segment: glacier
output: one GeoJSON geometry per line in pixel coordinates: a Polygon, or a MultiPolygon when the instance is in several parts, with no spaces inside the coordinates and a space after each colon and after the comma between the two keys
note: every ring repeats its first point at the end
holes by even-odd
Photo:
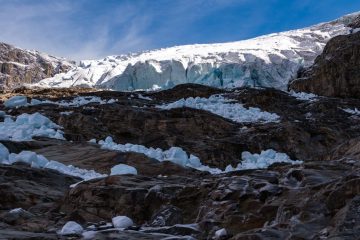
{"type": "Polygon", "coordinates": [[[224,43],[184,45],[138,53],[106,57],[100,60],[82,60],[79,65],[66,73],[60,73],[51,78],[45,79],[34,85],[42,87],[93,87],[117,90],[162,89],[170,88],[176,85],[184,83],[195,83],[218,87],[228,88],[245,86],[256,87],[271,87],[286,91],[288,82],[295,76],[300,68],[309,66],[322,51],[327,41],[338,35],[348,34],[353,30],[348,26],[360,13],[354,13],[333,21],[319,24],[306,28],[261,36],[253,39],[224,43]]]}

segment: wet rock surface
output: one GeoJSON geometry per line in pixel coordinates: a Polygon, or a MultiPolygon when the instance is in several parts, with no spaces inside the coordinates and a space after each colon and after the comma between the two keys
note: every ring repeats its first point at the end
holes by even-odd
{"type": "MultiPolygon", "coordinates": [[[[69,186],[81,180],[54,171],[31,168],[25,164],[0,165],[0,235],[10,239],[45,239],[67,238],[56,234],[67,221],[76,221],[84,227],[86,234],[94,239],[164,239],[171,236],[177,239],[213,239],[217,230],[225,228],[227,233],[222,239],[354,239],[358,238],[360,165],[359,158],[360,117],[342,110],[360,108],[360,100],[320,97],[313,101],[299,100],[289,94],[271,89],[246,89],[222,90],[190,84],[178,86],[170,90],[149,93],[143,92],[128,93],[71,89],[73,95],[86,96],[98,96],[104,99],[117,99],[113,104],[101,104],[93,103],[76,107],[67,107],[48,104],[8,109],[0,105],[0,109],[13,116],[23,113],[40,112],[64,128],[66,141],[42,138],[27,142],[0,141],[13,153],[29,149],[50,159],[108,175],[112,166],[121,163],[133,166],[138,170],[138,175],[119,175],[85,181],[71,188],[69,186]],[[118,143],[130,143],[165,149],[176,146],[199,157],[204,164],[223,169],[229,164],[235,165],[241,162],[241,152],[246,151],[256,153],[269,148],[286,153],[293,159],[304,160],[302,165],[275,164],[266,169],[240,171],[214,175],[166,162],[160,162],[142,154],[101,149],[99,145],[88,142],[91,138],[104,139],[110,135],[118,143]],[[249,107],[257,107],[280,116],[280,122],[264,123],[237,123],[206,111],[187,108],[160,110],[155,105],[172,102],[183,97],[208,97],[214,94],[221,94],[249,107]],[[134,226],[124,230],[114,229],[110,223],[112,218],[119,215],[128,216],[134,221],[134,226]],[[9,211],[20,207],[29,214],[9,217],[9,211]]],[[[59,100],[72,98],[63,89],[39,90],[20,89],[15,92],[8,92],[3,98],[24,94],[29,98],[59,100]]]]}

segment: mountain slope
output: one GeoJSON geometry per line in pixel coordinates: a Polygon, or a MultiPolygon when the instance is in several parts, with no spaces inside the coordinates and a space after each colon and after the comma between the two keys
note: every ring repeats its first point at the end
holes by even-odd
{"type": "Polygon", "coordinates": [[[0,89],[19,87],[24,84],[31,83],[35,83],[45,78],[51,77],[58,73],[65,72],[74,67],[75,63],[43,53],[36,51],[24,50],[5,43],[0,43],[0,89]]]}
{"type": "Polygon", "coordinates": [[[360,98],[360,93],[360,32],[356,32],[345,36],[339,36],[331,39],[324,49],[323,53],[316,58],[314,65],[298,73],[299,78],[292,81],[289,85],[290,88],[296,91],[300,91],[311,92],[319,95],[337,97],[360,98]]]}
{"type": "Polygon", "coordinates": [[[48,87],[93,86],[100,88],[109,88],[117,90],[127,90],[157,88],[166,88],[183,83],[196,83],[219,87],[255,86],[272,87],[285,90],[289,80],[295,76],[300,67],[311,65],[316,57],[321,53],[327,41],[338,35],[348,34],[355,25],[359,13],[355,13],[327,23],[320,24],[307,28],[291,31],[267,35],[244,41],[214,44],[202,44],[179,46],[134,54],[107,57],[101,60],[94,60],[82,61],[79,66],[69,71],[41,81],[38,85],[48,87]]]}

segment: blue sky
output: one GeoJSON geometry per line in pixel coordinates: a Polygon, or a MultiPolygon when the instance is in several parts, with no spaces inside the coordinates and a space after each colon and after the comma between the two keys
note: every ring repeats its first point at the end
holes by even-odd
{"type": "Polygon", "coordinates": [[[353,0],[190,0],[0,0],[0,41],[10,43],[23,48],[40,50],[55,55],[77,60],[82,59],[94,59],[106,56],[185,44],[223,42],[241,40],[265,34],[299,28],[334,19],[348,13],[360,11],[360,1],[353,0]]]}

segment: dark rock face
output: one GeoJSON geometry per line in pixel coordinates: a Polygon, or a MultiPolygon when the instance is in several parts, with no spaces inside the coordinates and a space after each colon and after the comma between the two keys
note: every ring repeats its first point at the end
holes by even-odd
{"type": "Polygon", "coordinates": [[[212,239],[216,231],[225,227],[227,234],[222,239],[357,239],[359,222],[360,146],[360,116],[348,114],[343,109],[360,108],[360,100],[322,97],[314,101],[301,101],[283,92],[272,89],[245,89],[223,90],[188,84],[167,91],[140,94],[152,100],[141,99],[137,93],[133,93],[71,89],[30,90],[22,88],[2,95],[3,99],[15,95],[24,94],[30,98],[60,100],[71,99],[70,95],[98,96],[104,99],[117,99],[116,103],[101,105],[96,103],[77,107],[64,107],[47,104],[8,110],[0,104],[0,109],[14,116],[23,113],[40,112],[63,127],[67,141],[39,138],[29,142],[0,141],[12,152],[17,153],[23,150],[34,151],[45,156],[49,159],[102,173],[109,174],[112,166],[122,163],[134,166],[138,171],[138,175],[111,176],[83,182],[72,188],[68,186],[80,180],[52,171],[33,169],[24,165],[0,166],[0,235],[29,239],[50,239],[58,237],[55,233],[69,220],[77,221],[87,230],[95,230],[94,239],[163,239],[167,237],[174,239],[212,239]],[[160,162],[138,153],[125,153],[102,149],[97,145],[86,141],[93,138],[102,139],[111,135],[116,142],[138,144],[166,149],[176,145],[199,157],[203,163],[223,169],[227,165],[241,163],[241,151],[259,152],[268,148],[287,153],[293,159],[305,160],[303,165],[276,164],[267,169],[241,171],[217,175],[181,167],[170,162],[160,162]],[[157,109],[156,105],[173,101],[183,97],[209,96],[218,93],[242,103],[247,107],[256,107],[280,115],[280,121],[271,123],[236,123],[209,112],[187,108],[176,109],[165,111],[157,109]],[[124,231],[112,229],[111,218],[119,215],[125,215],[132,218],[135,224],[124,231]],[[9,210],[22,207],[27,214],[12,215],[9,210]],[[67,111],[73,111],[68,115],[60,114],[67,111]]]}
{"type": "Polygon", "coordinates": [[[0,89],[9,89],[21,86],[25,84],[35,83],[45,78],[51,77],[58,73],[65,72],[76,65],[75,63],[34,51],[29,51],[17,48],[13,46],[4,43],[0,43],[0,89]]]}
{"type": "Polygon", "coordinates": [[[299,78],[291,82],[289,88],[298,91],[311,92],[320,95],[336,97],[353,98],[359,98],[360,96],[360,32],[359,32],[348,35],[335,37],[328,42],[322,54],[316,58],[314,65],[308,69],[299,72],[299,78]]]}

